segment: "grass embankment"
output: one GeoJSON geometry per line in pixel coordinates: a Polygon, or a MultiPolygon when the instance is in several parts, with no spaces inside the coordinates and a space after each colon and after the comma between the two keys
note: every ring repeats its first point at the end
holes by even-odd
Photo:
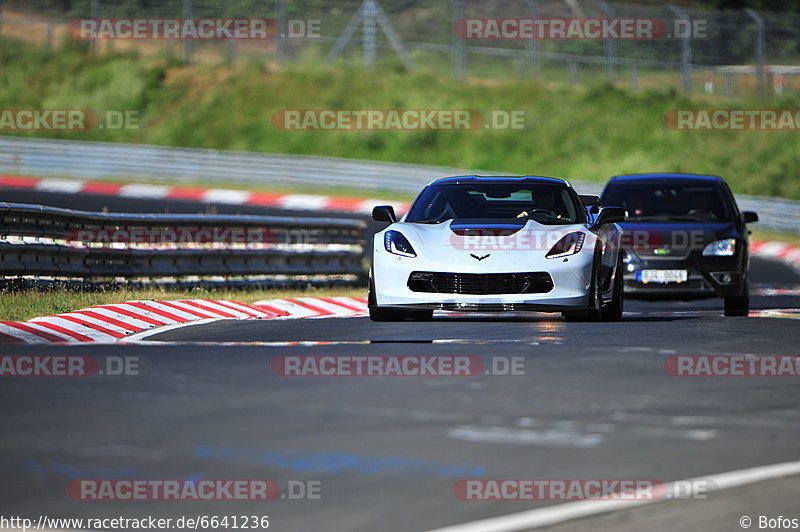
{"type": "Polygon", "coordinates": [[[75,139],[152,143],[164,145],[347,157],[572,177],[577,180],[603,181],[613,174],[653,170],[683,171],[724,175],[736,192],[800,198],[800,153],[797,132],[692,132],[667,130],[662,121],[670,109],[718,107],[743,108],[765,107],[800,108],[800,97],[794,93],[764,104],[749,100],[688,100],[676,95],[674,89],[648,90],[637,94],[605,86],[585,88],[556,87],[519,81],[457,80],[447,76],[429,73],[406,74],[391,68],[368,73],[354,67],[320,68],[287,68],[274,72],[266,65],[244,64],[233,69],[203,65],[185,67],[166,59],[118,55],[90,58],[83,47],[73,44],[52,52],[5,40],[0,47],[0,108],[83,108],[99,110],[139,110],[139,130],[40,133],[36,135],[75,139]],[[430,109],[525,110],[528,127],[523,130],[434,131],[408,132],[281,131],[271,124],[272,113],[282,109],[430,109]]]}

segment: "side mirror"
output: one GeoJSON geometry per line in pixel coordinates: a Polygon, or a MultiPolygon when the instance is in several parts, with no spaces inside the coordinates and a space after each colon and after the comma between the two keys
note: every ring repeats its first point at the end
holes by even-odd
{"type": "Polygon", "coordinates": [[[596,220],[590,230],[598,230],[601,226],[606,224],[623,222],[627,216],[627,211],[622,207],[604,207],[600,212],[596,220]]]}
{"type": "Polygon", "coordinates": [[[599,207],[601,204],[600,197],[592,195],[579,195],[580,199],[585,207],[594,207],[596,206],[599,207]]]}
{"type": "Polygon", "coordinates": [[[395,223],[397,220],[393,207],[388,205],[374,207],[372,213],[372,219],[375,221],[382,222],[395,223]]]}
{"type": "Polygon", "coordinates": [[[589,195],[579,195],[580,199],[582,203],[588,210],[592,214],[596,214],[600,211],[601,203],[599,196],[589,195]]]}
{"type": "Polygon", "coordinates": [[[742,221],[746,224],[758,222],[760,218],[756,212],[749,211],[745,211],[741,213],[742,221]]]}

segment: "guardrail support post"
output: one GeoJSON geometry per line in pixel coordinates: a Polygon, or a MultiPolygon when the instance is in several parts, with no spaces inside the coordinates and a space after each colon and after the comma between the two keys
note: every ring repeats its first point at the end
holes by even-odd
{"type": "Polygon", "coordinates": [[[763,98],[765,93],[765,20],[757,13],[751,9],[744,10],[750,18],[757,24],[757,33],[755,45],[755,57],[757,65],[757,94],[759,98],[763,98]]]}
{"type": "Polygon", "coordinates": [[[452,22],[451,26],[452,36],[453,62],[453,72],[456,77],[460,78],[465,76],[467,63],[464,39],[457,35],[455,30],[457,23],[465,17],[465,0],[453,0],[452,22]]]}
{"type": "MultiPolygon", "coordinates": [[[[526,50],[527,52],[523,64],[523,71],[525,75],[531,75],[534,79],[538,78],[538,59],[537,55],[538,47],[538,39],[528,39],[526,43],[526,50]]],[[[538,4],[536,0],[523,0],[526,5],[526,14],[529,19],[536,19],[538,16],[538,4]]]]}
{"type": "MultiPolygon", "coordinates": [[[[606,59],[606,74],[607,82],[613,86],[616,82],[615,60],[616,50],[616,42],[612,39],[606,38],[604,41],[604,47],[606,59]]],[[[596,0],[598,6],[608,18],[615,18],[615,10],[606,3],[605,0],[596,0]]]]}
{"type": "MultiPolygon", "coordinates": [[[[184,39],[183,45],[184,49],[184,64],[189,65],[192,63],[193,47],[193,43],[191,39],[184,39]]],[[[183,0],[183,19],[193,19],[193,11],[192,0],[183,0]]]]}
{"type": "MultiPolygon", "coordinates": [[[[90,7],[90,13],[91,18],[96,19],[101,18],[99,0],[91,0],[90,7]]],[[[98,46],[96,38],[90,41],[90,50],[93,55],[96,54],[98,46]]],[[[47,38],[48,44],[48,48],[51,48],[52,30],[51,24],[48,23],[48,33],[47,38]]]]}
{"type": "Polygon", "coordinates": [[[275,61],[277,65],[283,64],[285,59],[285,44],[286,20],[285,0],[276,0],[275,7],[276,34],[275,37],[275,61]]]}
{"type": "Polygon", "coordinates": [[[688,31],[681,37],[681,90],[682,94],[687,95],[690,93],[691,85],[691,21],[687,14],[677,7],[670,5],[669,8],[678,18],[686,22],[688,31]]]}

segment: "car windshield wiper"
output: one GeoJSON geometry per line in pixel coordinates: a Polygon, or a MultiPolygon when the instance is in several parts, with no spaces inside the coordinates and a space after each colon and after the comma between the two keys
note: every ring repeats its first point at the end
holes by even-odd
{"type": "Polygon", "coordinates": [[[447,220],[422,220],[418,221],[412,221],[408,223],[430,224],[440,224],[445,222],[447,220]]]}

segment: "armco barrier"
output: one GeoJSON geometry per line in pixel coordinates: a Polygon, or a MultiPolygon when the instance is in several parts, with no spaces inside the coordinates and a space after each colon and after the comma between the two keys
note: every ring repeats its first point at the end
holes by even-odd
{"type": "Polygon", "coordinates": [[[259,216],[142,214],[97,213],[26,204],[0,203],[0,275],[7,280],[11,278],[81,279],[93,282],[113,280],[117,282],[172,278],[178,284],[203,284],[204,278],[235,284],[251,282],[273,285],[306,280],[321,283],[363,285],[365,276],[362,264],[366,223],[361,220],[259,216]]]}

